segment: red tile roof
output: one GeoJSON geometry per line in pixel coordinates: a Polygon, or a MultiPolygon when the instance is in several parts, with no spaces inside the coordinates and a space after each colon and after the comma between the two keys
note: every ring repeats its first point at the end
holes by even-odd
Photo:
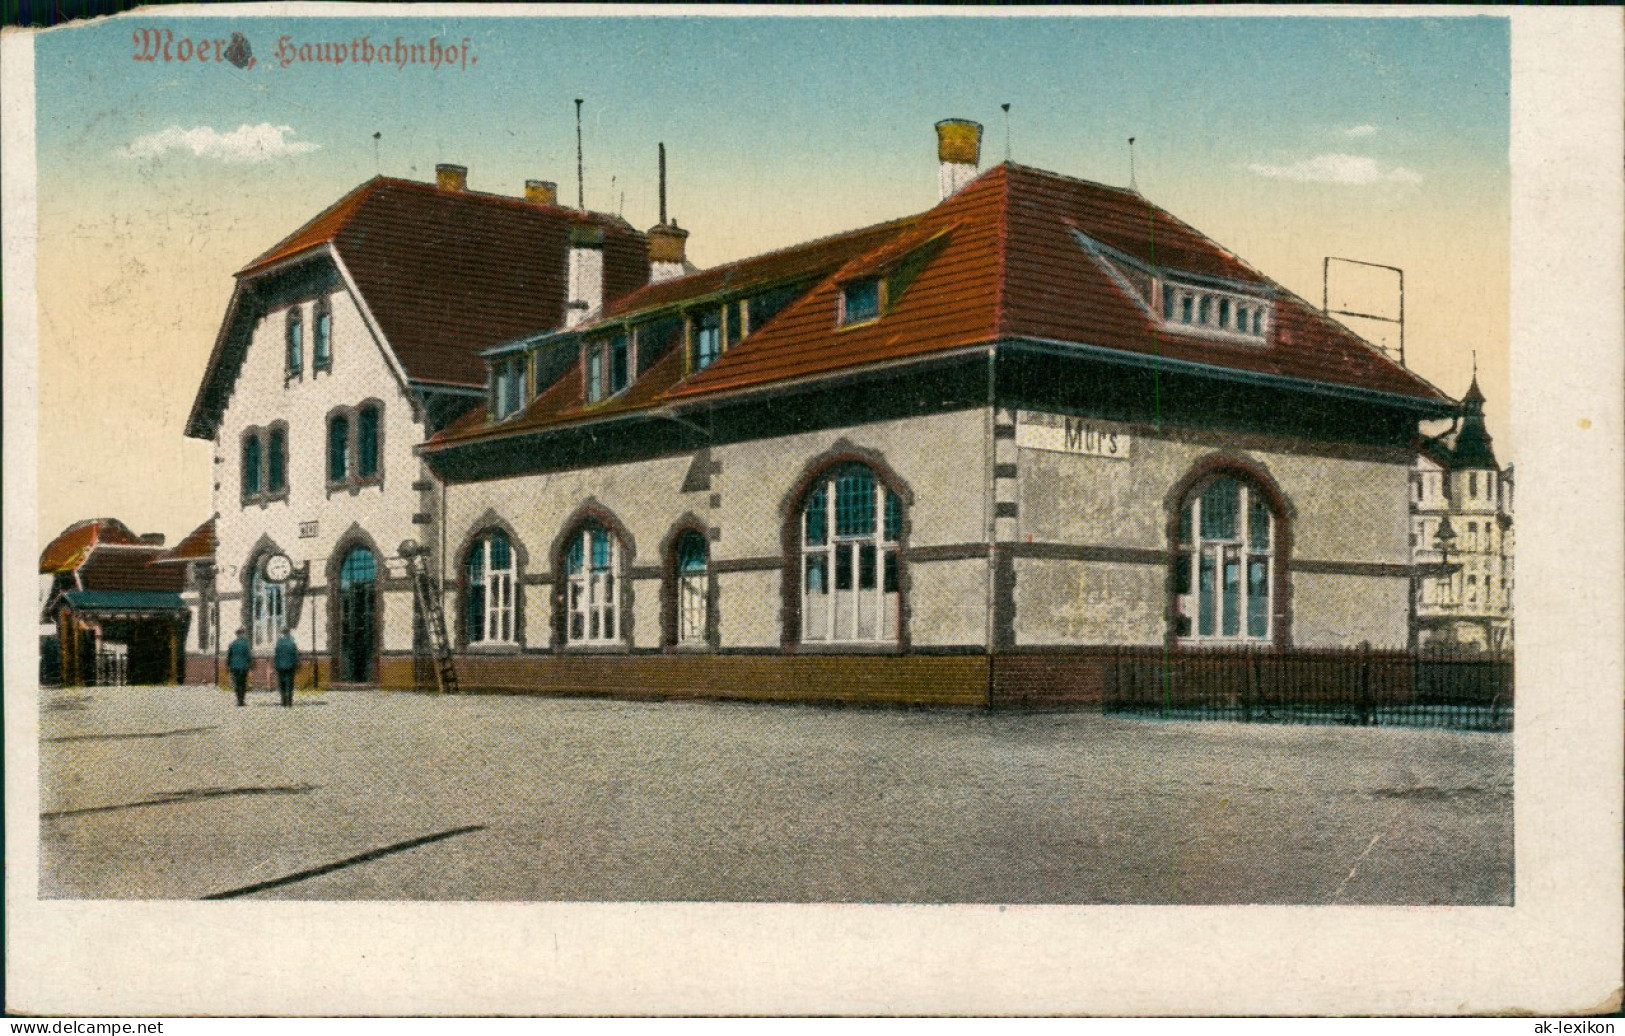
{"type": "Polygon", "coordinates": [[[74,571],[86,558],[92,549],[100,543],[135,545],[140,543],[140,537],[117,519],[103,518],[80,521],[69,526],[46,546],[41,555],[39,569],[41,574],[56,574],[74,571]]]}
{"type": "Polygon", "coordinates": [[[619,217],[477,192],[441,190],[433,184],[375,176],[245,266],[188,423],[188,434],[208,438],[224,406],[247,342],[235,325],[254,320],[253,307],[238,305],[246,285],[279,266],[331,248],[339,256],[410,380],[473,387],[486,380],[479,351],[521,336],[560,326],[564,318],[570,226],[583,221],[604,228],[604,298],[617,299],[647,284],[649,266],[645,236],[619,217]]]}
{"type": "Polygon", "coordinates": [[[732,292],[807,279],[834,271],[855,256],[891,239],[917,221],[919,217],[907,217],[873,226],[813,240],[802,244],[733,262],[675,279],[649,285],[606,306],[606,317],[613,318],[632,313],[641,313],[723,292],[732,292]]]}
{"type": "Polygon", "coordinates": [[[610,308],[609,321],[629,321],[682,303],[805,275],[817,282],[769,323],[686,380],[668,359],[647,372],[616,406],[582,404],[580,370],[574,370],[509,421],[489,425],[478,408],[434,438],[431,451],[462,441],[590,419],[596,416],[850,370],[1013,338],[1050,339],[1115,351],[1438,402],[1447,396],[1186,224],[1134,192],[1006,163],[985,173],[954,196],[922,214],[647,287],[610,308]],[[1274,319],[1267,344],[1250,344],[1168,331],[1089,254],[1078,232],[1163,271],[1247,282],[1274,296],[1274,319]],[[900,297],[890,299],[880,319],[845,327],[835,323],[842,284],[856,277],[879,273],[929,248],[927,261],[900,297]]]}
{"type": "MultiPolygon", "coordinates": [[[[642,318],[675,305],[724,293],[750,292],[831,275],[855,258],[892,241],[918,219],[911,217],[824,238],[706,270],[678,279],[649,285],[607,308],[606,323],[634,314],[642,318]]],[[[520,414],[489,428],[502,434],[584,420],[593,420],[653,405],[678,386],[684,376],[684,351],[678,346],[645,371],[627,391],[608,400],[589,404],[583,397],[584,375],[579,358],[520,414]]],[[[442,431],[448,437],[478,435],[487,430],[484,408],[477,408],[442,431]]]]}
{"type": "Polygon", "coordinates": [[[185,587],[186,571],[179,566],[155,564],[165,552],[162,548],[102,544],[91,550],[77,571],[82,588],[87,590],[142,591],[164,591],[179,592],[185,587]]]}
{"type": "Polygon", "coordinates": [[[187,535],[183,540],[157,560],[156,564],[169,564],[213,559],[216,545],[215,518],[210,518],[187,535]]]}

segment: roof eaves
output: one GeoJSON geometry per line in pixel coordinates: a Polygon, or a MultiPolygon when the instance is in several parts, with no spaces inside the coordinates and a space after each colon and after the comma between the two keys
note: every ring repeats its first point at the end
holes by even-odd
{"type": "Polygon", "coordinates": [[[413,417],[422,419],[421,408],[416,395],[411,390],[411,380],[389,340],[354,278],[337,247],[330,243],[327,247],[332,259],[377,345],[382,351],[391,370],[395,374],[399,386],[411,402],[413,417]]]}
{"type": "Polygon", "coordinates": [[[1002,344],[1031,347],[1053,355],[1083,355],[1124,365],[1183,371],[1217,379],[1288,388],[1341,398],[1398,406],[1447,417],[1454,412],[1455,403],[1447,398],[1431,400],[1424,397],[1311,380],[1176,359],[1156,354],[1145,354],[1083,343],[1028,336],[1010,336],[1002,344]]]}
{"type": "Polygon", "coordinates": [[[536,436],[634,418],[665,419],[664,410],[693,409],[719,401],[750,395],[763,396],[791,392],[812,383],[858,378],[901,366],[917,366],[960,359],[967,355],[987,352],[989,342],[978,342],[923,355],[901,358],[777,380],[759,384],[679,396],[663,394],[636,408],[619,409],[612,413],[539,425],[502,429],[498,424],[455,439],[436,439],[418,446],[417,453],[439,453],[460,447],[528,436],[536,436]]]}
{"type": "MultiPolygon", "coordinates": [[[[297,241],[311,229],[350,205],[358,206],[365,196],[382,184],[391,182],[391,178],[380,175],[375,175],[347,192],[313,217],[307,220],[298,228],[261,253],[237,272],[237,276],[253,275],[263,272],[262,264],[270,263],[274,265],[286,257],[278,254],[292,242],[297,241]]],[[[309,243],[290,254],[295,255],[308,251],[311,247],[330,241],[344,225],[344,221],[338,221],[320,238],[313,238],[309,243]]],[[[264,269],[273,268],[268,264],[264,269]]]]}
{"type": "Polygon", "coordinates": [[[255,297],[255,288],[245,280],[239,279],[236,283],[201,382],[186,423],[184,434],[189,437],[208,440],[213,439],[217,431],[220,416],[207,401],[215,380],[220,374],[220,366],[224,361],[230,338],[245,301],[255,297]]]}

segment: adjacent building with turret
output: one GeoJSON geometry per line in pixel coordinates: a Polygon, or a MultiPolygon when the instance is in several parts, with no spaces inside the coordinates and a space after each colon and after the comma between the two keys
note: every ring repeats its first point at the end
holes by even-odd
{"type": "Polygon", "coordinates": [[[1463,399],[1456,422],[1444,434],[1424,440],[1411,476],[1412,552],[1418,571],[1411,644],[1424,649],[1502,651],[1513,645],[1514,527],[1514,469],[1500,466],[1484,421],[1484,399],[1475,376],[1463,399]]]}

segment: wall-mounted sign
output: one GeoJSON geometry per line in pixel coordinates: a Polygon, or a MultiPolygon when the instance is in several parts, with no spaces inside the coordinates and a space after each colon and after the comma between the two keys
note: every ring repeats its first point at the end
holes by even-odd
{"type": "Polygon", "coordinates": [[[1128,460],[1130,451],[1131,438],[1122,426],[1089,419],[1020,410],[1017,417],[1016,439],[1017,447],[1113,459],[1128,460]]]}
{"type": "Polygon", "coordinates": [[[318,535],[319,523],[316,521],[302,522],[299,525],[299,530],[298,534],[300,538],[313,538],[318,535]]]}

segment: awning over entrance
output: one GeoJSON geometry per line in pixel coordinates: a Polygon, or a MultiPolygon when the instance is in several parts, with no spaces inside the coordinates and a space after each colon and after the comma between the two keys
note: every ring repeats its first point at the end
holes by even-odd
{"type": "Polygon", "coordinates": [[[62,600],[76,613],[82,616],[100,615],[128,619],[150,616],[169,617],[172,613],[186,611],[186,606],[178,592],[131,590],[75,590],[62,594],[62,600]]]}

